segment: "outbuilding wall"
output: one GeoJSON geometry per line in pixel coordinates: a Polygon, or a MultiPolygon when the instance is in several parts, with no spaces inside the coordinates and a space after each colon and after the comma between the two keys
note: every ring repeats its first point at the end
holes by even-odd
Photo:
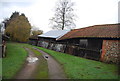
{"type": "Polygon", "coordinates": [[[102,50],[101,61],[110,63],[114,63],[118,64],[120,61],[120,40],[103,40],[102,50]]]}
{"type": "Polygon", "coordinates": [[[81,45],[81,42],[79,42],[81,39],[77,39],[80,40],[77,42],[76,43],[74,39],[72,40],[67,41],[67,44],[65,40],[64,43],[58,42],[52,39],[51,40],[49,39],[44,39],[40,40],[39,38],[38,45],[39,46],[53,50],[66,53],[71,54],[73,55],[82,57],[96,60],[100,60],[104,62],[110,63],[114,63],[118,64],[120,60],[120,40],[114,40],[98,39],[85,39],[88,40],[87,45],[88,46],[83,48],[79,45],[81,45]]]}
{"type": "Polygon", "coordinates": [[[37,39],[35,40],[30,39],[28,42],[29,44],[37,46],[37,39]]]}

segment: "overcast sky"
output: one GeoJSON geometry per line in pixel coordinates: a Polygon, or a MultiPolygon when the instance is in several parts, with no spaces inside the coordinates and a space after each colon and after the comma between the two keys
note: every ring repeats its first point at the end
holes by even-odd
{"type": "MultiPolygon", "coordinates": [[[[2,14],[0,14],[0,22],[5,18],[9,18],[13,12],[17,11],[21,13],[24,13],[30,22],[32,26],[36,26],[37,27],[45,32],[46,32],[52,29],[49,27],[49,23],[50,23],[49,19],[54,16],[54,13],[55,5],[58,0],[0,0],[0,12],[2,12],[2,14]]],[[[118,3],[120,0],[72,0],[70,1],[75,2],[75,7],[74,5],[75,12],[73,12],[77,15],[76,24],[76,28],[80,28],[89,26],[93,25],[104,24],[111,24],[118,23],[118,3]]]]}

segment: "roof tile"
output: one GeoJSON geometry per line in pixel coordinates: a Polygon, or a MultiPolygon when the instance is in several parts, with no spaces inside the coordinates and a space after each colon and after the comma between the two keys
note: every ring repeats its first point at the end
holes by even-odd
{"type": "Polygon", "coordinates": [[[69,32],[63,36],[59,39],[57,40],[61,40],[73,38],[81,38],[79,37],[90,38],[92,37],[97,38],[120,38],[120,34],[118,33],[120,33],[119,28],[120,30],[120,24],[106,24],[104,25],[97,25],[86,27],[85,28],[75,29],[69,32]]]}

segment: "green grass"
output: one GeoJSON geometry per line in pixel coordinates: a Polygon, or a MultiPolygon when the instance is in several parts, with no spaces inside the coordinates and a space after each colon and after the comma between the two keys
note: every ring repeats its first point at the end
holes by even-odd
{"type": "Polygon", "coordinates": [[[2,75],[2,59],[0,57],[0,79],[2,75]]]}
{"type": "Polygon", "coordinates": [[[54,51],[39,47],[36,48],[38,48],[53,56],[63,67],[65,72],[68,77],[68,78],[75,79],[118,79],[118,66],[113,64],[108,64],[92,60],[82,58],[74,56],[67,54],[54,51]]]}
{"type": "Polygon", "coordinates": [[[28,48],[33,52],[37,55],[35,56],[39,56],[42,55],[40,52],[32,48],[34,46],[25,46],[28,48]]]}
{"type": "Polygon", "coordinates": [[[26,56],[27,58],[27,52],[23,49],[25,48],[20,47],[18,44],[14,43],[7,43],[7,48],[6,52],[7,56],[6,57],[2,59],[2,69],[3,67],[2,71],[2,75],[4,79],[9,79],[13,77],[14,77],[14,76],[22,66],[24,63],[26,56]]]}
{"type": "Polygon", "coordinates": [[[39,56],[39,58],[40,64],[39,64],[37,69],[36,70],[35,74],[34,75],[35,79],[48,79],[48,68],[47,61],[41,56],[39,56]]]}

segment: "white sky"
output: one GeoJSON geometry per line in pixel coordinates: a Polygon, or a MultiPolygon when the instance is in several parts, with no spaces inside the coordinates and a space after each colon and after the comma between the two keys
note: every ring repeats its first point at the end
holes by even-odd
{"type": "MultiPolygon", "coordinates": [[[[0,14],[0,22],[5,18],[9,18],[13,12],[17,11],[25,14],[29,21],[30,21],[31,25],[34,25],[35,27],[39,27],[39,29],[44,30],[42,31],[46,32],[52,29],[49,27],[49,23],[50,23],[49,19],[54,16],[54,13],[55,5],[58,0],[0,0],[0,12],[2,12],[2,14],[0,14]]],[[[70,1],[75,2],[75,7],[74,5],[75,11],[76,16],[77,14],[76,24],[76,28],[80,28],[89,26],[93,25],[104,24],[111,24],[118,23],[118,3],[120,0],[72,0],[70,1]]]]}

